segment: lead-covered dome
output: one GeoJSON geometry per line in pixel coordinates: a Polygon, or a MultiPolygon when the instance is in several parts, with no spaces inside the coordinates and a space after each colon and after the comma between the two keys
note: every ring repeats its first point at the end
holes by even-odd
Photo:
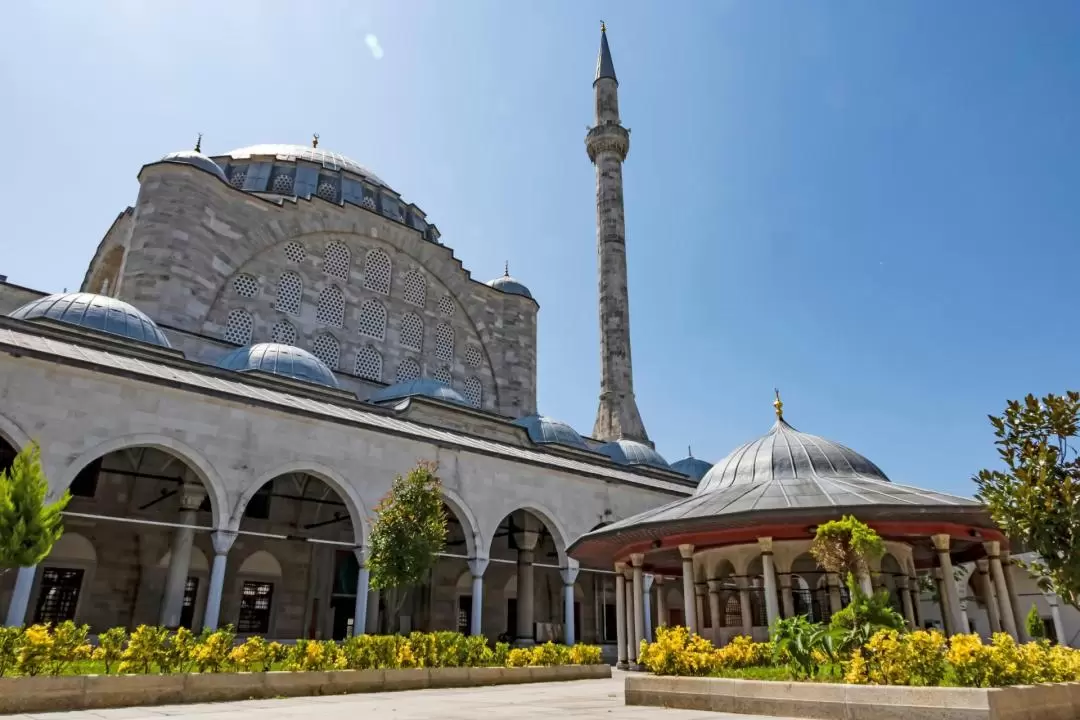
{"type": "Polygon", "coordinates": [[[468,406],[468,403],[462,395],[444,383],[428,378],[421,378],[395,384],[378,390],[369,398],[368,402],[375,403],[381,403],[421,396],[468,406]]]}
{"type": "Polygon", "coordinates": [[[390,187],[374,173],[359,163],[341,154],[314,147],[296,144],[259,144],[236,149],[223,154],[235,160],[249,160],[254,157],[272,156],[281,161],[288,162],[304,161],[319,165],[331,171],[346,171],[360,176],[372,183],[384,187],[390,187]]]}
{"type": "Polygon", "coordinates": [[[669,464],[658,452],[647,444],[632,440],[622,439],[613,441],[600,446],[597,451],[606,455],[619,464],[628,465],[642,465],[666,469],[670,469],[669,464]]]}
{"type": "Polygon", "coordinates": [[[687,476],[699,482],[709,471],[713,466],[709,463],[693,456],[689,456],[671,464],[671,469],[687,476]]]}
{"type": "Polygon", "coordinates": [[[538,414],[532,414],[520,418],[514,421],[514,424],[526,429],[531,440],[538,444],[559,444],[584,449],[588,448],[582,437],[569,424],[538,414]]]}
{"type": "Polygon", "coordinates": [[[239,348],[226,355],[218,364],[219,368],[240,372],[259,371],[334,388],[338,388],[338,382],[332,371],[319,359],[307,351],[297,347],[276,343],[260,343],[239,348]]]}
{"type": "Polygon", "coordinates": [[[508,264],[504,271],[504,275],[494,279],[486,283],[487,285],[505,293],[519,295],[530,299],[534,299],[529,289],[522,283],[509,275],[508,268],[508,264]]]}
{"type": "Polygon", "coordinates": [[[166,348],[171,347],[165,335],[149,317],[128,303],[107,296],[81,292],[54,294],[31,302],[9,313],[9,317],[22,320],[47,319],[91,329],[166,348]]]}
{"type": "Polygon", "coordinates": [[[227,182],[226,176],[222,168],[210,158],[197,151],[192,150],[169,153],[162,158],[163,161],[186,164],[191,165],[214,175],[223,181],[227,182]]]}

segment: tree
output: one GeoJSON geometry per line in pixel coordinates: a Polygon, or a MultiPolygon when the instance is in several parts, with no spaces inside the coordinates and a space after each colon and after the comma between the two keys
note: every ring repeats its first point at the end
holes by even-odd
{"type": "Polygon", "coordinates": [[[885,553],[884,544],[877,532],[853,516],[845,516],[840,520],[830,521],[818,526],[810,551],[817,563],[828,572],[837,573],[846,579],[854,594],[855,579],[863,593],[868,596],[873,595],[869,577],[869,562],[880,557],[885,553]]]}
{"type": "Polygon", "coordinates": [[[71,498],[68,492],[51,504],[47,504],[48,483],[40,464],[40,449],[36,443],[32,443],[17,454],[10,469],[0,473],[0,573],[9,569],[36,565],[48,555],[53,545],[63,533],[62,512],[71,498]]]}
{"type": "Polygon", "coordinates": [[[405,599],[405,590],[421,584],[435,565],[438,555],[444,548],[447,532],[447,520],[444,509],[441,484],[436,474],[437,464],[421,461],[406,477],[398,476],[394,479],[390,492],[378,506],[369,541],[368,565],[371,585],[376,589],[387,590],[387,616],[390,631],[396,630],[396,618],[405,599]]]}
{"type": "Polygon", "coordinates": [[[1070,391],[1061,396],[1050,394],[1040,400],[1030,394],[1022,401],[1008,401],[1004,415],[988,417],[995,431],[997,451],[1005,466],[1004,470],[981,469],[974,479],[978,487],[977,499],[986,504],[994,521],[1008,537],[1041,558],[1024,566],[1045,586],[1074,606],[1080,601],[1080,461],[1069,440],[1077,436],[1080,423],[1080,392],[1070,391]]]}
{"type": "Polygon", "coordinates": [[[1045,638],[1045,626],[1041,616],[1036,605],[1033,603],[1026,617],[1025,624],[1028,635],[1034,640],[1045,638]]]}

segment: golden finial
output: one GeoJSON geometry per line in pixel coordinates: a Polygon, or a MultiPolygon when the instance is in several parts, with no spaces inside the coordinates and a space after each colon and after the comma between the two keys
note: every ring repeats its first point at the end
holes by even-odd
{"type": "Polygon", "coordinates": [[[601,31],[602,33],[606,33],[606,25],[604,21],[601,21],[601,31]]]}
{"type": "Polygon", "coordinates": [[[320,137],[318,133],[314,133],[313,135],[312,142],[312,147],[317,149],[319,140],[320,137]]]}
{"type": "Polygon", "coordinates": [[[508,266],[508,261],[504,261],[504,277],[509,277],[508,266]]]}
{"type": "Polygon", "coordinates": [[[194,152],[201,152],[201,140],[203,135],[200,131],[197,135],[197,141],[194,148],[194,152]]]}
{"type": "Polygon", "coordinates": [[[777,418],[782,421],[783,419],[783,403],[781,399],[780,394],[778,389],[774,388],[775,400],[773,404],[777,418]]]}

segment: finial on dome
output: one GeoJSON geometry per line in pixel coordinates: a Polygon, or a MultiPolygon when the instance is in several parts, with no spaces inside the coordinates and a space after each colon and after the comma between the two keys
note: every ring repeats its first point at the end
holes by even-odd
{"type": "Polygon", "coordinates": [[[194,152],[201,152],[201,140],[203,135],[200,131],[197,135],[197,141],[194,147],[194,152]]]}
{"type": "Polygon", "coordinates": [[[606,25],[604,21],[602,19],[601,24],[601,31],[602,33],[606,33],[606,25]]]}
{"type": "Polygon", "coordinates": [[[314,133],[312,139],[312,146],[313,148],[317,148],[320,137],[318,133],[314,133]]]}
{"type": "Polygon", "coordinates": [[[773,405],[775,410],[776,415],[778,420],[783,421],[783,403],[781,399],[780,394],[778,389],[774,388],[775,398],[773,405]]]}
{"type": "Polygon", "coordinates": [[[508,261],[504,261],[504,277],[509,277],[508,266],[508,261]]]}
{"type": "Polygon", "coordinates": [[[688,445],[688,457],[692,458],[693,457],[692,452],[692,446],[690,445],[688,445]]]}

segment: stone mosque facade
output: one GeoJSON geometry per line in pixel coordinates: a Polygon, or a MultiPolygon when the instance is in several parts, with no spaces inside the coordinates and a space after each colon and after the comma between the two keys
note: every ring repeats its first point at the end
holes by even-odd
{"type": "MultiPolygon", "coordinates": [[[[537,298],[508,272],[488,282],[475,281],[422,210],[365,167],[319,145],[257,145],[219,154],[177,151],[141,168],[135,204],[120,212],[95,251],[79,292],[52,295],[0,281],[0,467],[8,466],[17,451],[36,441],[53,494],[71,491],[63,537],[40,565],[0,575],[0,616],[9,624],[74,620],[98,632],[113,626],[160,624],[197,630],[232,625],[241,636],[337,638],[387,627],[387,608],[368,580],[365,550],[373,512],[395,478],[422,461],[437,462],[449,521],[448,544],[428,580],[409,592],[396,623],[402,629],[454,629],[527,644],[550,639],[615,644],[627,586],[610,563],[575,559],[567,551],[585,535],[691,497],[712,464],[691,457],[669,464],[650,443],[633,391],[622,176],[630,138],[618,115],[618,82],[604,29],[594,80],[595,118],[584,142],[596,174],[601,381],[597,417],[590,437],[539,412],[537,404],[537,298]]],[[[638,583],[645,627],[682,620],[684,586],[659,572],[638,583]]],[[[730,610],[741,619],[766,616],[762,609],[730,610]]]]}

